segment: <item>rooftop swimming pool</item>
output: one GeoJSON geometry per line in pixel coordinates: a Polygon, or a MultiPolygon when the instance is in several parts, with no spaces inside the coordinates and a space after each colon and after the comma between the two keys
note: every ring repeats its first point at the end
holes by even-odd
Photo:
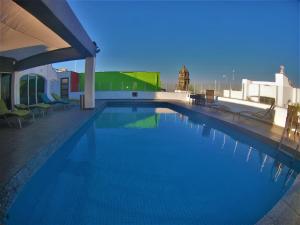
{"type": "Polygon", "coordinates": [[[106,225],[149,225],[221,224],[254,224],[268,212],[291,186],[299,171],[299,162],[255,138],[214,119],[169,105],[159,104],[111,104],[82,128],[53,155],[22,189],[9,211],[8,224],[13,225],[93,225],[97,224],[106,225]]]}

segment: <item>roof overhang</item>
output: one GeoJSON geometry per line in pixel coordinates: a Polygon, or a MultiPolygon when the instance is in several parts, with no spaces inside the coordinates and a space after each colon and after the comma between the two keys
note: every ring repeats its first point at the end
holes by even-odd
{"type": "Polygon", "coordinates": [[[91,40],[66,1],[64,0],[0,0],[0,71],[5,72],[11,72],[7,70],[22,70],[41,65],[64,61],[79,59],[95,56],[97,49],[96,44],[91,40]]]}

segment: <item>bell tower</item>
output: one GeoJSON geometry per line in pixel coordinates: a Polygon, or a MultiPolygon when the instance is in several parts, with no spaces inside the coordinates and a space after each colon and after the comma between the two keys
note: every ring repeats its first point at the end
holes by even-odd
{"type": "Polygon", "coordinates": [[[179,72],[178,81],[176,88],[177,90],[182,91],[188,91],[188,88],[190,80],[189,76],[189,72],[184,64],[183,66],[179,72]]]}

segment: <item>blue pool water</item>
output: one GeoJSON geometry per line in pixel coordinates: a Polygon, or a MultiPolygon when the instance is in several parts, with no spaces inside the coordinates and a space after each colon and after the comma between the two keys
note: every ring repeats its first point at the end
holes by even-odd
{"type": "Polygon", "coordinates": [[[15,225],[92,225],[96,224],[107,225],[138,225],[151,224],[155,225],[214,224],[253,224],[272,208],[292,184],[299,170],[299,163],[255,139],[212,119],[179,109],[172,109],[161,106],[125,106],[109,106],[84,127],[48,160],[44,165],[23,188],[9,212],[8,224],[15,225]]]}

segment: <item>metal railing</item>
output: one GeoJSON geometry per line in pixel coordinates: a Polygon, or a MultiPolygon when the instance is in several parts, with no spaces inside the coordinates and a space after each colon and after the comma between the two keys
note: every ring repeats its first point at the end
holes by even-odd
{"type": "MultiPolygon", "coordinates": [[[[202,80],[204,81],[199,80],[201,81],[190,82],[188,91],[189,91],[193,94],[203,94],[208,90],[215,90],[215,95],[222,97],[223,97],[224,90],[226,90],[230,88],[233,90],[240,90],[242,89],[241,82],[239,85],[238,83],[230,84],[227,82],[215,80],[216,81],[208,81],[202,80]]],[[[176,90],[176,82],[169,82],[171,81],[166,82],[162,81],[161,84],[162,89],[163,89],[168,92],[172,92],[176,90]]]]}

